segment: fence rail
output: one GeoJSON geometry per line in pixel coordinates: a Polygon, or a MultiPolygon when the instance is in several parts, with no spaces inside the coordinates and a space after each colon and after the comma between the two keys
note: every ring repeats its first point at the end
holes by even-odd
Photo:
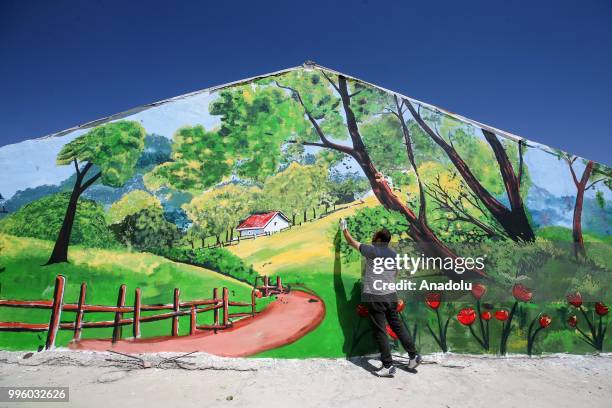
{"type": "Polygon", "coordinates": [[[287,288],[283,287],[282,281],[280,276],[276,276],[276,284],[272,285],[270,284],[270,280],[268,276],[257,276],[255,282],[255,288],[265,297],[282,293],[287,291],[287,288]],[[261,278],[262,284],[258,286],[258,282],[261,278]]]}
{"type": "Polygon", "coordinates": [[[81,338],[82,329],[91,328],[113,328],[112,343],[122,338],[122,327],[131,325],[133,338],[139,338],[141,334],[141,323],[171,319],[171,336],[179,336],[179,316],[190,316],[189,336],[200,330],[222,330],[232,326],[232,319],[256,316],[256,299],[258,291],[266,296],[284,291],[281,280],[278,276],[276,285],[270,285],[268,276],[263,277],[263,285],[257,287],[257,281],[251,293],[250,302],[231,301],[227,287],[222,288],[221,297],[217,287],[212,290],[212,298],[188,301],[180,301],[180,289],[174,288],[173,303],[142,305],[140,288],[135,289],[133,306],[125,306],[126,285],[122,284],[119,288],[116,306],[96,305],[86,304],[87,287],[86,283],[81,283],[78,304],[64,303],[65,277],[59,274],[55,281],[53,300],[35,300],[31,301],[0,299],[0,307],[51,309],[49,323],[0,322],[0,331],[23,332],[38,332],[47,331],[46,349],[54,348],[58,330],[73,330],[73,341],[78,342],[81,338]],[[114,319],[105,321],[84,321],[85,314],[93,312],[114,313],[114,319]],[[213,324],[197,324],[197,314],[213,311],[213,324]],[[60,318],[63,311],[76,312],[74,322],[62,322],[60,318]],[[249,312],[238,312],[230,313],[230,307],[249,307],[249,312]],[[143,316],[140,312],[161,311],[166,313],[143,316]],[[131,317],[124,318],[123,314],[131,314],[131,317]]]}

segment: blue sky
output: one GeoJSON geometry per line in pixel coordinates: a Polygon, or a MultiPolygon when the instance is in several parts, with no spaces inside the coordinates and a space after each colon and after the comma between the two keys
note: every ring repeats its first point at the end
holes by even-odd
{"type": "Polygon", "coordinates": [[[606,0],[570,1],[447,1],[255,2],[167,2],[59,1],[2,1],[0,8],[0,146],[51,133],[137,106],[204,88],[300,64],[308,59],[510,132],[611,165],[612,138],[608,119],[612,110],[612,2],[606,0]]]}

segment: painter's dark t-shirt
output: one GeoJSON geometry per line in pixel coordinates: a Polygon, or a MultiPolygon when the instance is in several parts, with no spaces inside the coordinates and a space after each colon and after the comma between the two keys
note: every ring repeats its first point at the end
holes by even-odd
{"type": "Polygon", "coordinates": [[[394,295],[396,292],[387,288],[381,289],[381,283],[395,283],[397,275],[397,270],[395,266],[395,260],[397,253],[387,246],[379,246],[375,245],[361,244],[359,248],[360,253],[364,256],[365,260],[364,271],[362,278],[362,295],[394,295]],[[379,273],[374,272],[374,258],[382,258],[383,260],[378,268],[383,270],[379,273]],[[386,258],[394,258],[393,267],[388,269],[384,266],[386,258]],[[378,289],[374,288],[374,281],[379,281],[377,285],[378,289]]]}

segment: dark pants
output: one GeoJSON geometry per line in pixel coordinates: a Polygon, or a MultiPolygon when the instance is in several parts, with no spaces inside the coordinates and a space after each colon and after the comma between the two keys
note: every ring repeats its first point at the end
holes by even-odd
{"type": "Polygon", "coordinates": [[[368,302],[370,317],[374,334],[374,338],[377,344],[381,354],[381,360],[384,366],[388,367],[392,365],[392,359],[390,346],[386,329],[387,322],[398,338],[403,347],[408,353],[411,358],[416,354],[416,350],[415,345],[411,336],[401,320],[397,310],[397,302],[368,302]]]}

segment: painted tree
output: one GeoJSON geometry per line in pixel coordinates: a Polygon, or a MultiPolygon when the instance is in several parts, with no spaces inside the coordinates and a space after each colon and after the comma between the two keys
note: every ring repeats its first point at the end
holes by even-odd
{"type": "Polygon", "coordinates": [[[133,190],[122,196],[119,200],[112,204],[107,213],[107,220],[108,224],[114,224],[122,222],[126,217],[145,209],[153,209],[162,212],[162,205],[158,198],[147,192],[142,190],[133,190]]]}
{"type": "Polygon", "coordinates": [[[227,231],[236,227],[239,221],[245,218],[250,212],[253,207],[255,196],[257,192],[257,188],[247,188],[233,184],[228,184],[217,188],[207,191],[196,197],[189,203],[183,206],[190,219],[200,228],[211,236],[216,236],[217,244],[221,244],[221,236],[227,231]]]}
{"type": "Polygon", "coordinates": [[[369,184],[358,172],[341,172],[336,169],[330,170],[329,187],[333,205],[348,203],[353,201],[360,195],[367,192],[369,189],[369,184]]]}
{"type": "Polygon", "coordinates": [[[286,215],[292,219],[292,223],[296,224],[296,216],[302,215],[304,223],[307,219],[307,211],[318,206],[324,201],[328,192],[327,177],[328,170],[326,166],[322,164],[312,165],[303,165],[293,162],[286,169],[267,179],[264,184],[258,205],[259,209],[272,210],[280,210],[286,215]]]}
{"type": "Polygon", "coordinates": [[[204,241],[205,237],[203,236],[203,232],[197,224],[193,223],[187,230],[184,235],[184,240],[190,245],[192,249],[195,249],[195,245],[198,240],[201,240],[202,246],[203,247],[205,246],[204,241]]]}
{"type": "Polygon", "coordinates": [[[529,222],[526,210],[521,195],[521,183],[524,170],[523,151],[523,141],[518,141],[519,159],[519,164],[516,171],[502,143],[492,131],[482,128],[482,133],[495,155],[506,192],[510,207],[507,206],[498,199],[480,182],[466,162],[458,152],[452,141],[448,141],[424,119],[420,112],[420,106],[417,110],[409,99],[403,98],[402,103],[410,112],[412,116],[420,126],[446,154],[468,186],[502,227],[510,238],[516,241],[525,241],[530,242],[535,240],[535,235],[529,222]]]}
{"type": "MultiPolygon", "coordinates": [[[[474,241],[483,235],[490,237],[496,236],[500,233],[496,222],[488,219],[488,212],[483,212],[479,199],[464,192],[465,183],[458,183],[452,177],[452,163],[446,163],[447,159],[413,119],[406,119],[406,104],[397,96],[380,91],[370,90],[367,103],[361,103],[359,106],[370,105],[369,109],[381,112],[362,126],[361,131],[366,145],[374,162],[379,164],[379,170],[392,176],[394,187],[400,191],[407,193],[406,200],[410,206],[417,208],[420,220],[436,231],[437,235],[442,234],[446,239],[453,238],[457,242],[474,241]],[[436,180],[427,184],[422,180],[436,180]],[[434,217],[428,221],[428,213],[434,217]],[[421,171],[427,172],[423,178],[421,171]],[[429,205],[430,200],[435,206],[429,205]]],[[[495,158],[486,149],[486,144],[453,123],[445,123],[445,126],[456,131],[454,136],[469,156],[477,156],[480,161],[494,162],[495,158]]],[[[498,179],[492,166],[480,163],[476,176],[484,180],[483,184],[497,192],[504,187],[495,185],[498,179]]]]}
{"type": "Polygon", "coordinates": [[[168,222],[165,217],[162,205],[158,198],[143,190],[133,190],[111,205],[107,213],[107,221],[118,240],[129,247],[144,250],[171,246],[178,239],[179,233],[175,224],[168,222]]]}
{"type": "MultiPolygon", "coordinates": [[[[342,75],[333,75],[322,70],[315,71],[295,71],[261,83],[275,83],[279,88],[287,90],[302,112],[303,117],[311,124],[313,131],[307,135],[300,135],[289,142],[338,151],[353,158],[362,170],[370,183],[373,193],[385,208],[401,213],[409,223],[409,235],[424,252],[431,256],[456,257],[453,251],[446,246],[427,225],[424,194],[421,194],[419,216],[393,192],[372,160],[360,131],[360,126],[378,112],[379,104],[376,99],[380,94],[372,96],[373,88],[358,82],[350,81],[342,75]],[[348,137],[350,145],[342,143],[348,137]]],[[[466,271],[467,276],[483,276],[485,272],[478,270],[466,271]]],[[[405,147],[410,150],[410,142],[405,147]]]]}
{"type": "MultiPolygon", "coordinates": [[[[566,153],[561,151],[557,151],[558,157],[566,162],[570,171],[576,190],[576,195],[573,214],[572,229],[572,236],[574,247],[574,253],[576,257],[581,256],[586,256],[586,250],[583,237],[582,228],[582,216],[585,192],[591,189],[595,189],[601,181],[608,189],[612,189],[612,169],[590,160],[581,159],[577,156],[566,153]],[[582,173],[579,177],[575,166],[579,161],[585,165],[582,173]]],[[[599,197],[603,197],[603,193],[599,192],[599,197]]]]}
{"type": "Polygon", "coordinates": [[[148,207],[127,216],[120,223],[112,225],[111,227],[121,241],[130,247],[139,250],[152,250],[162,248],[171,248],[179,239],[181,235],[176,225],[166,220],[162,211],[154,207],[148,207]]]}
{"type": "MultiPolygon", "coordinates": [[[[52,241],[57,238],[58,230],[60,230],[64,220],[67,207],[71,196],[70,192],[62,192],[48,195],[25,205],[15,212],[0,220],[0,231],[11,235],[34,238],[52,241]]],[[[69,243],[72,245],[76,244],[89,247],[106,248],[119,245],[107,225],[103,206],[92,200],[82,198],[78,202],[69,243]]]]}
{"type": "Polygon", "coordinates": [[[428,162],[420,167],[420,171],[424,178],[428,180],[426,193],[431,204],[432,211],[436,216],[432,222],[432,227],[439,231],[443,237],[458,242],[479,242],[483,240],[507,238],[505,232],[467,185],[454,168],[449,169],[444,165],[433,162],[428,162]]]}
{"type": "Polygon", "coordinates": [[[157,189],[163,186],[168,186],[180,190],[195,192],[199,192],[214,185],[230,173],[232,160],[231,155],[231,148],[226,149],[226,144],[223,138],[216,132],[206,130],[201,124],[193,127],[183,127],[176,131],[173,137],[171,160],[157,166],[149,173],[145,174],[145,184],[152,189],[157,189]]]}
{"type": "Polygon", "coordinates": [[[96,127],[63,146],[57,157],[57,165],[64,165],[74,164],[76,173],[76,178],[63,221],[52,252],[47,265],[68,261],[68,248],[80,196],[92,185],[99,180],[102,184],[113,187],[120,187],[133,175],[136,164],[144,148],[145,131],[137,122],[129,121],[119,121],[96,127]],[[93,168],[97,172],[88,178],[89,173],[93,168]]]}
{"type": "Polygon", "coordinates": [[[277,170],[281,159],[279,153],[269,154],[281,151],[284,136],[299,133],[309,132],[308,128],[292,117],[291,104],[282,90],[269,88],[257,93],[249,86],[236,86],[232,91],[226,90],[220,92],[218,98],[210,105],[210,113],[221,117],[221,125],[219,129],[208,131],[201,126],[187,127],[181,128],[174,134],[171,161],[162,164],[153,169],[144,179],[151,189],[166,186],[180,190],[189,191],[197,194],[217,184],[233,175],[245,179],[260,182],[277,170]]]}

